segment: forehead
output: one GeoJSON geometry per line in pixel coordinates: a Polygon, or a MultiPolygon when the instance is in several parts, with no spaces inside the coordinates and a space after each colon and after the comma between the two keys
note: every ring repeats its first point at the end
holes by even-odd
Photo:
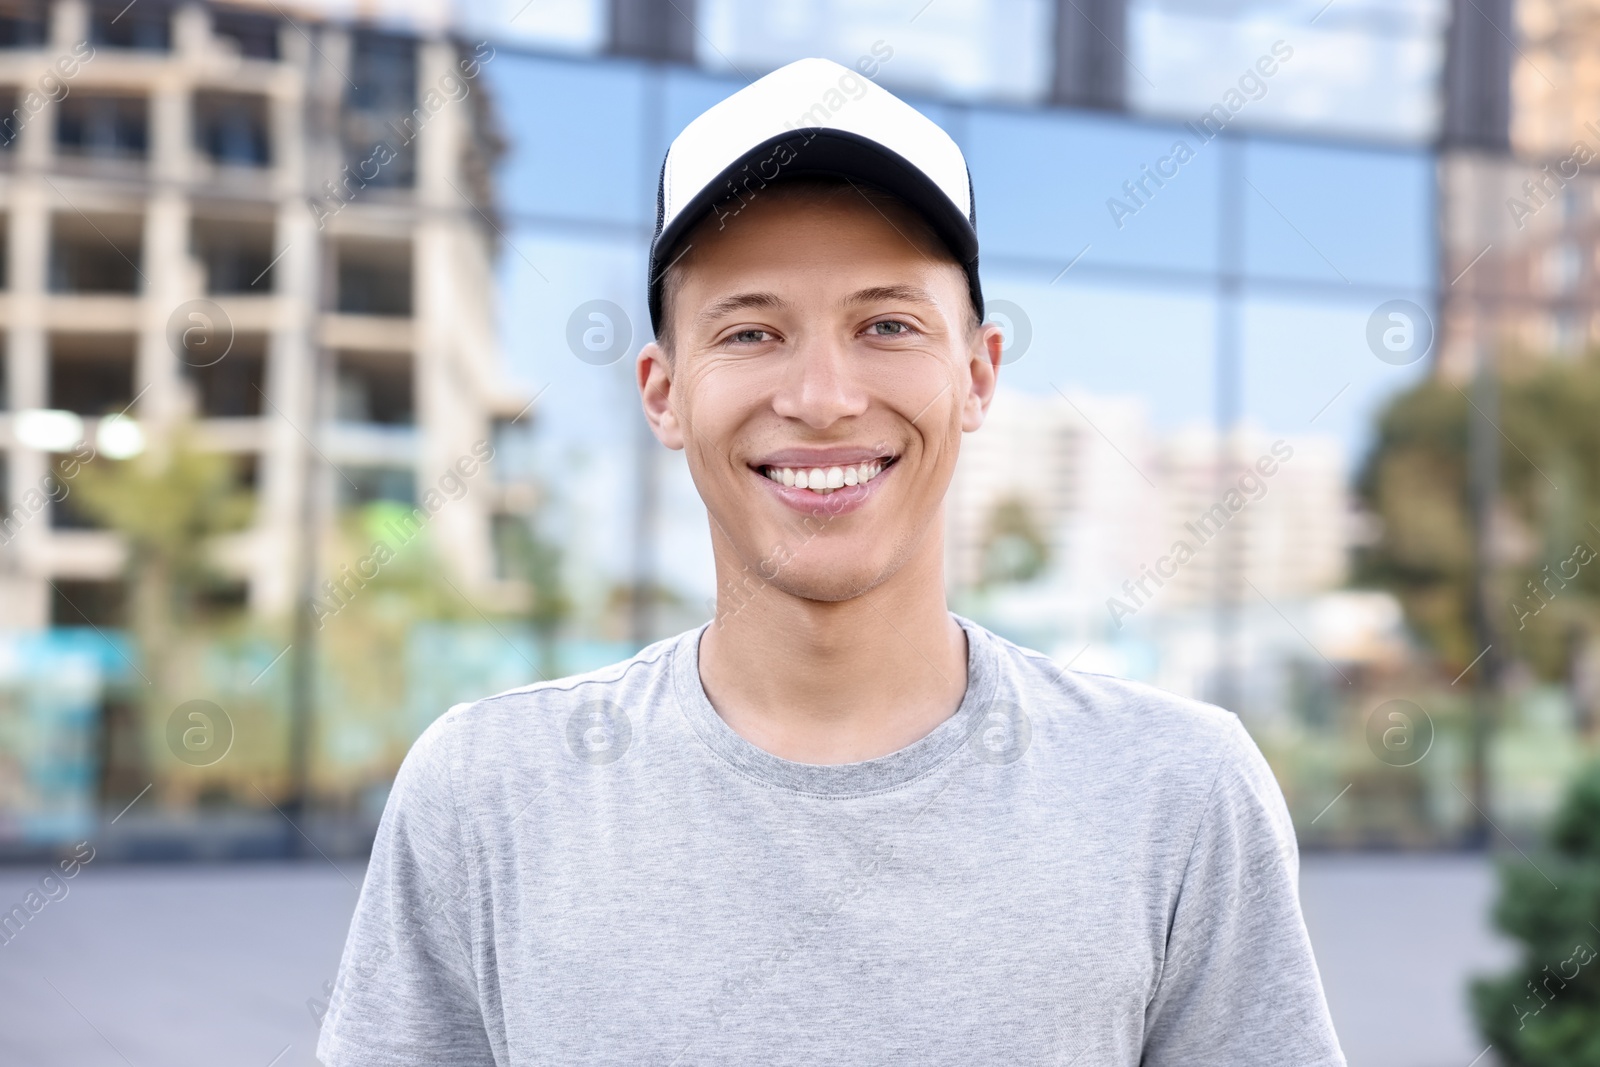
{"type": "Polygon", "coordinates": [[[666,289],[675,317],[685,325],[730,289],[760,289],[782,294],[819,296],[914,281],[939,294],[942,303],[966,293],[965,273],[920,216],[895,199],[843,185],[841,189],[790,191],[777,187],[748,200],[733,213],[709,216],[690,235],[670,271],[666,289]]]}

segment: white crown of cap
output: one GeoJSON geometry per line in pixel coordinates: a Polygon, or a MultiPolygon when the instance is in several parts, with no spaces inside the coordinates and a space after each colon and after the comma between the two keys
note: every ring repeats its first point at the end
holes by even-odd
{"type": "Polygon", "coordinates": [[[888,148],[922,171],[968,219],[972,216],[971,191],[966,162],[958,146],[943,129],[908,104],[859,73],[827,59],[807,58],[791,63],[763,77],[716,104],[689,124],[669,146],[662,177],[662,229],[666,229],[689,203],[727,168],[751,149],[789,131],[807,127],[838,130],[866,138],[888,148]]]}

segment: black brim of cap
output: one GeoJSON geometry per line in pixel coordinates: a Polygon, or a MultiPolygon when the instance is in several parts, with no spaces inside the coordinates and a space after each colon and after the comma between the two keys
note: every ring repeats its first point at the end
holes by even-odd
{"type": "Polygon", "coordinates": [[[660,230],[664,191],[658,187],[658,230],[652,242],[649,270],[648,304],[653,330],[660,334],[662,277],[667,267],[686,250],[677,247],[687,233],[713,214],[725,226],[733,224],[739,212],[771,185],[798,177],[832,177],[864,182],[895,196],[922,215],[965,271],[974,308],[981,318],[984,307],[978,272],[978,243],[974,217],[964,214],[930,177],[899,154],[868,138],[832,128],[802,128],[774,137],[751,148],[725,168],[680,211],[671,224],[660,230]]]}

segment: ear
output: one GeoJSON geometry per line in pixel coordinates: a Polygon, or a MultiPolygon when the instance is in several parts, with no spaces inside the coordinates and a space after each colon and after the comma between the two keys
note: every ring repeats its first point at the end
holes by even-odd
{"type": "Polygon", "coordinates": [[[978,330],[969,365],[969,385],[963,408],[961,425],[964,432],[973,432],[981,427],[995,392],[1004,344],[1004,329],[997,324],[986,324],[978,330]]]}
{"type": "Polygon", "coordinates": [[[661,443],[671,449],[680,451],[685,446],[680,422],[672,406],[672,366],[665,353],[655,341],[642,348],[636,360],[636,375],[644,414],[654,434],[661,443]]]}

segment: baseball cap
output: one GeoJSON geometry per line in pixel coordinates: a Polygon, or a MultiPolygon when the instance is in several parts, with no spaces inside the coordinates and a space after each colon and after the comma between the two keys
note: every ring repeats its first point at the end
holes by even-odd
{"type": "Polygon", "coordinates": [[[653,329],[660,333],[662,281],[666,268],[688,249],[676,247],[699,221],[713,215],[725,226],[769,184],[796,177],[835,177],[868,184],[895,196],[923,216],[966,272],[973,304],[980,317],[984,308],[978,273],[978,246],[971,178],[962,151],[940,126],[866,77],[827,59],[807,58],[781,67],[719,102],[690,123],[672,142],[664,159],[658,189],[656,223],[649,264],[649,307],[653,329]]]}

